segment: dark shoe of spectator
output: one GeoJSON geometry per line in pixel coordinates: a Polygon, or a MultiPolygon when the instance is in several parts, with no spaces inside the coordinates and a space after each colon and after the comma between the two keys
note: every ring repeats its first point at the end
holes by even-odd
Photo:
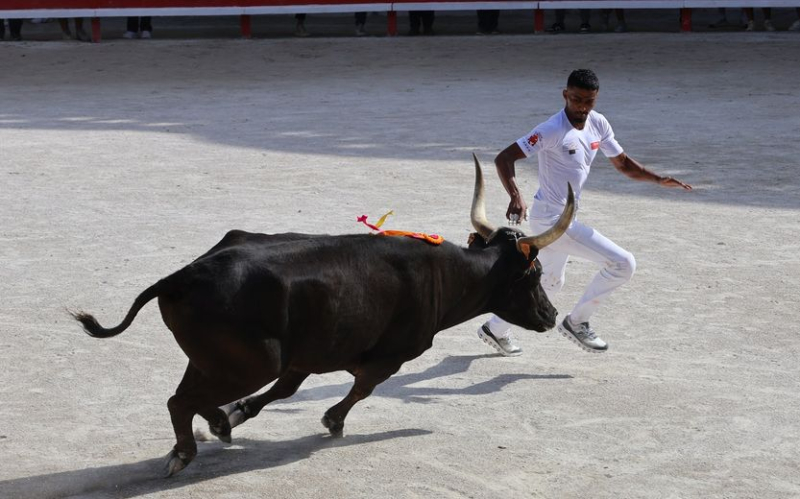
{"type": "Polygon", "coordinates": [[[564,24],[560,23],[554,23],[551,27],[546,29],[547,32],[556,33],[564,32],[565,28],[564,24]]]}
{"type": "Polygon", "coordinates": [[[422,35],[425,36],[431,36],[435,35],[434,29],[430,27],[428,28],[423,27],[422,31],[422,35]]]}
{"type": "Polygon", "coordinates": [[[586,23],[584,23],[580,25],[579,30],[580,33],[588,33],[591,31],[591,27],[590,24],[586,23]]]}
{"type": "Polygon", "coordinates": [[[78,30],[77,29],[75,36],[76,40],[85,42],[89,42],[91,41],[91,37],[82,29],[78,30]]]}

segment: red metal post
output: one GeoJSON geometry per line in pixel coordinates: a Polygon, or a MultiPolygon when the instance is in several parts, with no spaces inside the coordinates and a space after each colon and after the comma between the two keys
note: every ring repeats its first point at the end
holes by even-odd
{"type": "Polygon", "coordinates": [[[388,36],[397,36],[397,11],[389,11],[387,14],[387,21],[388,25],[387,28],[387,32],[388,36]]]}
{"type": "Polygon", "coordinates": [[[540,9],[535,9],[534,14],[534,33],[540,33],[544,32],[544,10],[540,9]]]}
{"type": "Polygon", "coordinates": [[[250,15],[241,15],[240,17],[241,33],[244,38],[249,39],[251,38],[251,20],[250,15]]]}
{"type": "Polygon", "coordinates": [[[681,31],[684,32],[692,32],[691,12],[691,8],[682,8],[680,13],[681,31]]]}
{"type": "Polygon", "coordinates": [[[92,33],[92,43],[99,43],[101,40],[101,30],[100,19],[96,17],[91,19],[92,33]]]}

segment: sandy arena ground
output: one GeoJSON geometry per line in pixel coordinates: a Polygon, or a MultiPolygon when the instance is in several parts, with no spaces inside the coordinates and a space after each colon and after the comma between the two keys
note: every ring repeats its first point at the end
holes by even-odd
{"type": "MultiPolygon", "coordinates": [[[[0,44],[0,459],[0,498],[165,498],[785,498],[800,497],[800,449],[797,297],[800,293],[800,181],[797,175],[800,43],[797,33],[648,33],[618,35],[381,37],[292,39],[170,38],[132,44],[113,39],[97,45],[53,41],[0,44]],[[516,332],[524,356],[499,358],[475,337],[483,316],[438,334],[433,348],[404,367],[349,414],[343,439],[331,439],[319,422],[322,413],[347,393],[352,378],[344,372],[311,377],[291,400],[276,403],[234,431],[234,445],[201,441],[197,458],[181,475],[161,479],[161,459],[174,444],[166,403],[186,368],[184,357],[151,302],[123,335],[105,341],[89,338],[64,310],[84,307],[106,325],[116,324],[142,289],[197,257],[233,228],[264,232],[365,233],[354,218],[395,210],[387,228],[435,232],[460,245],[467,241],[473,175],[470,153],[475,151],[489,168],[496,152],[562,107],[560,92],[571,68],[595,68],[602,86],[597,109],[608,117],[626,151],[656,171],[675,176],[696,186],[690,193],[627,180],[599,155],[584,195],[581,217],[637,256],[638,274],[597,313],[592,324],[611,345],[606,355],[589,355],[555,333],[516,332]]],[[[591,264],[573,260],[556,306],[566,314],[595,270],[591,264]]],[[[508,200],[493,171],[487,168],[489,217],[501,224],[508,200]]],[[[536,161],[520,164],[519,179],[530,198],[536,189],[536,161]]],[[[195,427],[206,436],[204,420],[196,418],[195,427]]]]}

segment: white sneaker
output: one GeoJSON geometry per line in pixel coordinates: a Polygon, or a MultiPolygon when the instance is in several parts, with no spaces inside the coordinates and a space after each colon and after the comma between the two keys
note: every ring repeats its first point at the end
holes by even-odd
{"type": "Polygon", "coordinates": [[[763,25],[764,29],[767,31],[772,32],[776,31],[776,29],[773,25],[770,20],[764,20],[763,25]]]}
{"type": "Polygon", "coordinates": [[[143,39],[151,39],[152,37],[152,35],[150,31],[145,30],[141,32],[140,38],[143,39]]]}
{"type": "Polygon", "coordinates": [[[558,327],[558,331],[564,336],[580,346],[585,351],[601,353],[608,349],[608,344],[600,338],[596,336],[595,332],[591,328],[588,322],[586,322],[575,325],[570,321],[570,316],[567,316],[558,327]]]}
{"type": "Polygon", "coordinates": [[[488,326],[488,322],[481,326],[477,332],[479,338],[485,343],[493,347],[498,352],[504,356],[518,356],[522,354],[522,349],[513,343],[513,339],[510,334],[505,337],[497,338],[491,331],[488,326]]]}
{"type": "Polygon", "coordinates": [[[364,24],[357,24],[356,27],[355,31],[355,35],[359,37],[365,36],[368,34],[366,33],[364,24]]]}
{"type": "Polygon", "coordinates": [[[138,34],[135,32],[131,31],[127,31],[122,35],[124,39],[134,39],[138,38],[138,34]]]}
{"type": "Polygon", "coordinates": [[[746,32],[751,32],[755,31],[754,20],[753,22],[752,20],[747,22],[745,29],[746,32]]]}
{"type": "Polygon", "coordinates": [[[797,19],[788,29],[788,31],[800,31],[800,19],[797,19]]]}

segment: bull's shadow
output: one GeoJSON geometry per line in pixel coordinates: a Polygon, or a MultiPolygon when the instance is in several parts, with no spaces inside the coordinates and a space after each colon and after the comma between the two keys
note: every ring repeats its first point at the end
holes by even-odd
{"type": "Polygon", "coordinates": [[[286,441],[264,441],[236,438],[235,445],[229,446],[215,441],[199,445],[198,459],[178,475],[168,479],[162,478],[163,457],[127,464],[106,466],[0,481],[0,497],[19,499],[51,499],[90,495],[102,497],[129,498],[160,491],[171,490],[225,476],[259,470],[273,469],[307,458],[316,452],[331,448],[365,444],[393,439],[429,435],[430,431],[418,429],[405,429],[368,434],[348,434],[346,438],[335,438],[328,435],[317,434],[286,441]]]}
{"type": "MultiPolygon", "coordinates": [[[[377,386],[371,397],[386,397],[398,399],[410,403],[425,403],[434,402],[437,397],[450,395],[469,396],[485,395],[499,391],[516,381],[538,379],[571,379],[572,375],[560,374],[527,374],[513,373],[503,374],[487,380],[461,388],[420,387],[410,386],[417,383],[467,372],[472,362],[479,359],[501,357],[497,354],[485,354],[468,356],[447,356],[439,363],[420,372],[395,375],[377,386]]],[[[301,388],[297,393],[288,399],[273,402],[265,409],[293,411],[290,409],[283,409],[276,407],[280,404],[302,401],[313,401],[331,398],[339,399],[345,396],[352,386],[352,381],[339,384],[322,386],[305,389],[301,388]]]]}
{"type": "MultiPolygon", "coordinates": [[[[344,438],[333,438],[326,434],[316,434],[285,441],[262,441],[236,437],[233,447],[217,442],[200,443],[198,458],[180,474],[170,479],[162,478],[163,457],[133,463],[107,466],[0,481],[0,497],[12,497],[16,499],[30,499],[63,498],[84,495],[112,496],[116,498],[130,498],[154,492],[175,489],[228,475],[277,468],[307,458],[316,452],[331,448],[365,444],[392,439],[424,436],[433,432],[422,429],[406,429],[369,434],[349,434],[344,438]]],[[[528,379],[571,379],[570,375],[503,374],[488,380],[461,388],[413,387],[415,383],[467,372],[473,361],[484,358],[494,358],[498,355],[475,355],[471,356],[447,356],[439,363],[419,372],[396,375],[378,386],[372,396],[396,398],[410,403],[433,402],[437,397],[450,395],[469,396],[483,395],[499,391],[513,382],[528,379]]],[[[286,401],[309,401],[343,397],[352,386],[351,382],[304,389],[286,401]]],[[[291,412],[298,409],[277,408],[272,410],[291,412]]],[[[268,409],[283,402],[275,401],[268,409]]]]}

